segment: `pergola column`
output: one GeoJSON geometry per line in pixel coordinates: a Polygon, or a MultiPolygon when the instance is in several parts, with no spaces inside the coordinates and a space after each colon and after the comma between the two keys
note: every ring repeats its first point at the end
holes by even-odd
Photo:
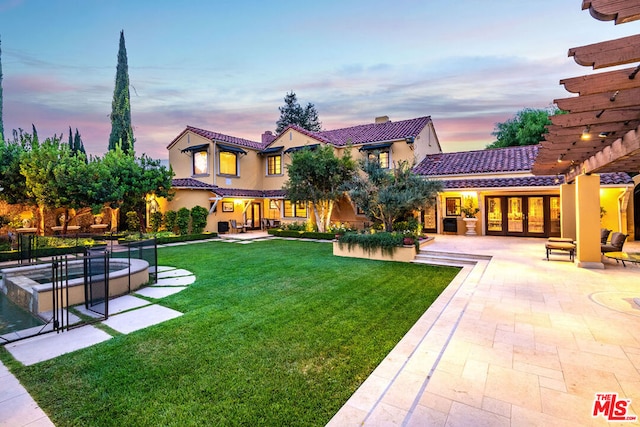
{"type": "Polygon", "coordinates": [[[561,236],[564,238],[570,238],[574,240],[576,239],[576,195],[575,186],[572,184],[562,184],[560,187],[561,217],[561,236]]]}
{"type": "Polygon", "coordinates": [[[578,175],[575,180],[576,222],[576,236],[577,252],[576,256],[577,266],[584,268],[603,269],[604,265],[602,261],[600,249],[600,179],[599,175],[578,175]]]}

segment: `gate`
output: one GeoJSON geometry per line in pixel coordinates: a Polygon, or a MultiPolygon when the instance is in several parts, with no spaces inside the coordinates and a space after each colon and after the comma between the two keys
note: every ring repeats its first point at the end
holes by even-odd
{"type": "Polygon", "coordinates": [[[108,319],[109,291],[109,251],[105,250],[93,250],[87,249],[84,258],[84,280],[85,302],[85,308],[97,314],[104,320],[108,319]]]}

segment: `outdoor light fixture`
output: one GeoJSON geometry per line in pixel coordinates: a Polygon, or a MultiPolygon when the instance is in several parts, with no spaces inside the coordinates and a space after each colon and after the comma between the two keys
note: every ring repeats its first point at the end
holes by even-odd
{"type": "Polygon", "coordinates": [[[559,176],[557,173],[554,181],[555,184],[558,184],[560,181],[559,176]]]}
{"type": "Polygon", "coordinates": [[[603,131],[599,133],[598,137],[601,138],[605,138],[609,136],[609,132],[603,131]]]}
{"type": "Polygon", "coordinates": [[[582,132],[581,139],[583,140],[587,140],[591,139],[590,130],[590,126],[586,126],[584,130],[582,132]]]}
{"type": "Polygon", "coordinates": [[[561,163],[564,156],[564,154],[560,154],[557,160],[558,163],[561,163]]]}

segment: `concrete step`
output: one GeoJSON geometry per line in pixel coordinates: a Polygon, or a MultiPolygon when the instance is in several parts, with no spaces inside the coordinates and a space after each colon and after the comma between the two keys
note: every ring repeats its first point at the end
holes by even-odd
{"type": "Polygon", "coordinates": [[[491,256],[471,254],[465,254],[449,252],[442,252],[421,250],[416,256],[413,262],[437,265],[452,266],[457,266],[474,265],[480,261],[487,261],[491,259],[491,256]]]}

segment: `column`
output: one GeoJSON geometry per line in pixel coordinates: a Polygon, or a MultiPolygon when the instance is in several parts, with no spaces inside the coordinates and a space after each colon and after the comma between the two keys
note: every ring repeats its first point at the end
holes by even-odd
{"type": "Polygon", "coordinates": [[[600,179],[599,175],[581,175],[576,178],[575,185],[576,215],[576,230],[577,252],[576,256],[577,266],[584,268],[603,269],[604,265],[602,261],[600,249],[600,179]]]}

